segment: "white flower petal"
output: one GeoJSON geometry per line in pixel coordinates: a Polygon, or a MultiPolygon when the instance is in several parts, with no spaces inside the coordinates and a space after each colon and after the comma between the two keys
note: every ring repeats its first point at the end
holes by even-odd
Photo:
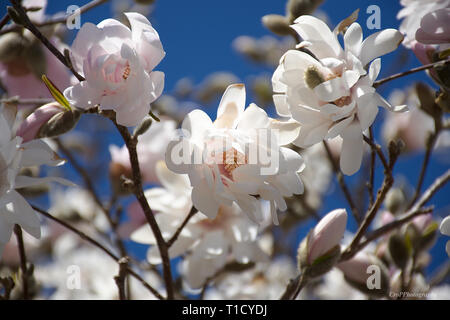
{"type": "Polygon", "coordinates": [[[215,127],[220,128],[235,128],[237,121],[243,112],[244,112],[246,96],[245,88],[244,84],[233,84],[228,86],[223,95],[220,102],[218,107],[216,120],[214,123],[215,127]]]}
{"type": "Polygon", "coordinates": [[[392,29],[385,29],[371,35],[364,40],[361,46],[360,59],[363,66],[367,65],[371,61],[376,58],[391,52],[395,50],[403,40],[403,36],[398,30],[392,29]]]}
{"type": "Polygon", "coordinates": [[[347,175],[351,175],[357,172],[360,168],[363,155],[363,139],[362,134],[361,127],[358,121],[354,121],[354,122],[347,126],[341,134],[343,140],[341,152],[340,157],[340,166],[343,173],[347,175]]]}

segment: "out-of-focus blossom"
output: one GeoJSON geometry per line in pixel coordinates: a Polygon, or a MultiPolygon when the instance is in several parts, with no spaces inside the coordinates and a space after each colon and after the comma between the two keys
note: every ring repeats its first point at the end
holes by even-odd
{"type": "Polygon", "coordinates": [[[269,118],[265,111],[254,104],[245,109],[245,87],[239,83],[228,87],[223,96],[217,111],[217,118],[213,123],[206,113],[200,110],[194,110],[187,115],[182,124],[183,136],[169,144],[166,154],[166,162],[169,169],[175,172],[188,175],[193,187],[192,200],[195,207],[213,220],[218,214],[220,205],[231,206],[235,203],[254,221],[261,221],[262,217],[260,202],[255,196],[259,195],[262,199],[270,201],[272,215],[276,223],[276,209],[283,211],[287,208],[284,198],[303,192],[303,185],[298,174],[304,167],[302,157],[292,150],[281,146],[291,142],[295,135],[291,134],[291,127],[297,127],[295,123],[277,121],[269,118]]]}
{"type": "MultiPolygon", "coordinates": [[[[426,149],[426,141],[428,134],[435,131],[435,124],[433,119],[427,114],[419,108],[420,103],[415,90],[410,88],[407,92],[396,90],[392,93],[389,100],[394,104],[397,103],[406,104],[410,111],[405,113],[389,113],[385,119],[382,129],[382,135],[387,145],[391,140],[400,139],[404,142],[408,151],[418,151],[426,149]]],[[[444,132],[438,136],[438,139],[435,144],[435,148],[445,148],[450,146],[450,132],[444,132]]]]}
{"type": "Polygon", "coordinates": [[[428,13],[421,18],[420,27],[416,33],[416,40],[424,44],[450,44],[450,7],[448,7],[428,13]]]}
{"type": "Polygon", "coordinates": [[[72,58],[75,69],[84,76],[86,80],[66,89],[63,93],[72,104],[81,108],[89,108],[99,104],[102,110],[115,110],[117,122],[125,126],[136,126],[147,115],[150,109],[150,103],[157,99],[161,94],[164,86],[164,73],[153,70],[163,58],[165,54],[158,34],[147,19],[141,14],[129,12],[125,13],[131,25],[131,29],[114,19],[107,19],[96,25],[89,23],[85,23],[78,33],[72,45],[72,58]]]}
{"type": "Polygon", "coordinates": [[[9,241],[15,224],[20,225],[23,229],[36,238],[39,238],[41,234],[39,218],[32,208],[21,194],[16,191],[16,189],[34,186],[49,181],[58,181],[66,183],[64,179],[47,177],[48,178],[37,178],[20,175],[20,170],[24,167],[46,165],[59,165],[63,163],[49,147],[47,144],[40,140],[34,140],[26,143],[22,143],[22,138],[13,134],[13,128],[16,117],[16,110],[7,106],[0,106],[0,255],[5,244],[9,241]]]}
{"type": "Polygon", "coordinates": [[[270,262],[265,262],[257,263],[255,267],[249,270],[238,273],[226,273],[217,279],[215,286],[207,290],[205,295],[205,299],[210,300],[272,300],[279,299],[283,293],[289,280],[295,276],[295,266],[291,258],[282,256],[270,262]]]}
{"type": "MultiPolygon", "coordinates": [[[[176,127],[176,122],[167,118],[161,118],[160,122],[154,121],[146,132],[138,136],[137,152],[141,171],[144,182],[151,183],[157,183],[158,181],[155,171],[157,162],[164,159],[164,156],[167,146],[174,136],[176,127]]],[[[131,177],[131,165],[130,163],[128,150],[125,145],[120,148],[112,144],[109,148],[112,164],[120,164],[131,177]]]]}
{"type": "MultiPolygon", "coordinates": [[[[259,226],[252,222],[241,211],[235,203],[231,207],[221,206],[217,215],[214,220],[209,220],[203,213],[198,213],[193,217],[189,221],[169,250],[169,254],[171,258],[190,252],[186,258],[183,273],[190,288],[200,288],[205,280],[223,267],[230,259],[243,263],[265,260],[266,256],[256,243],[259,226]]],[[[192,206],[189,194],[191,190],[187,176],[176,174],[167,169],[163,162],[158,162],[157,173],[162,183],[165,188],[155,188],[148,190],[145,194],[153,209],[158,213],[155,217],[165,239],[168,241],[182,223],[192,206]]],[[[137,242],[152,245],[147,254],[148,261],[153,264],[161,263],[161,258],[153,234],[146,224],[131,234],[131,239],[137,242]]]]}
{"type": "Polygon", "coordinates": [[[431,33],[444,31],[448,25],[448,20],[443,23],[439,27],[444,29],[432,29],[434,24],[431,18],[436,17],[435,11],[445,8],[449,8],[450,4],[450,0],[401,0],[400,2],[403,7],[397,14],[397,19],[403,19],[400,25],[399,29],[405,36],[403,43],[403,45],[409,48],[413,47],[416,40],[417,33],[419,28],[425,28],[419,34],[423,32],[431,33]],[[422,19],[429,14],[431,14],[424,22],[422,19]]]}
{"type": "MultiPolygon", "coordinates": [[[[446,216],[448,217],[444,218],[439,227],[441,233],[444,235],[450,236],[450,216],[446,216]]],[[[446,244],[446,251],[450,258],[450,239],[446,244]]]]}
{"type": "Polygon", "coordinates": [[[345,280],[343,272],[336,268],[335,268],[330,271],[324,275],[322,283],[317,286],[314,290],[314,295],[321,299],[332,300],[366,300],[367,296],[353,287],[349,285],[347,281],[345,280]]]}
{"type": "Polygon", "coordinates": [[[353,174],[359,170],[363,154],[363,132],[371,126],[378,112],[378,105],[393,111],[405,111],[404,106],[393,107],[376,92],[373,83],[380,72],[381,60],[376,58],[395,50],[403,38],[399,31],[392,29],[386,29],[371,35],[363,41],[361,26],[355,22],[350,25],[344,35],[345,50],[341,46],[337,37],[337,32],[333,33],[323,21],[311,16],[300,16],[291,27],[305,40],[297,46],[309,49],[318,60],[303,51],[290,50],[281,58],[280,63],[272,78],[275,104],[279,115],[283,117],[291,117],[300,123],[301,127],[298,137],[293,143],[303,148],[340,135],[343,141],[340,157],[340,166],[343,173],[349,175],[353,174]]]}
{"type": "Polygon", "coordinates": [[[91,194],[86,190],[79,188],[68,188],[66,189],[56,189],[50,193],[50,201],[51,205],[49,211],[54,216],[65,221],[76,222],[83,222],[94,226],[100,230],[106,230],[108,223],[101,209],[94,200],[91,194]]]}
{"type": "MultiPolygon", "coordinates": [[[[87,300],[100,299],[105,300],[118,299],[118,291],[114,278],[119,272],[118,264],[114,262],[111,258],[94,247],[87,245],[82,245],[76,235],[66,234],[54,242],[53,259],[45,263],[40,263],[35,265],[34,276],[37,281],[45,290],[42,291],[40,298],[59,300],[87,300]]],[[[151,300],[155,298],[140,282],[129,276],[131,295],[132,299],[142,299],[151,300]]],[[[150,272],[143,275],[144,279],[160,292],[162,285],[158,276],[150,272]]]]}

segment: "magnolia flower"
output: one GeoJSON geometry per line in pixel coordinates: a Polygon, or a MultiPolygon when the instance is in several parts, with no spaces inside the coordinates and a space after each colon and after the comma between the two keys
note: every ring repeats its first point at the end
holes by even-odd
{"type": "Polygon", "coordinates": [[[296,135],[291,133],[291,129],[299,126],[291,122],[281,122],[270,119],[264,110],[252,103],[245,111],[245,87],[240,83],[228,87],[220,102],[217,113],[217,118],[213,123],[206,113],[200,110],[194,110],[187,115],[182,124],[183,136],[169,144],[166,154],[166,162],[169,169],[177,173],[188,174],[193,187],[192,200],[195,207],[213,220],[218,215],[221,204],[230,207],[234,202],[254,221],[261,221],[263,217],[259,200],[255,196],[259,195],[262,199],[270,201],[273,218],[276,223],[276,209],[284,211],[287,207],[284,198],[303,192],[303,185],[297,173],[304,168],[302,157],[292,150],[279,146],[289,143],[296,135]]]}
{"type": "Polygon", "coordinates": [[[445,8],[441,9],[425,14],[422,19],[421,18],[420,27],[416,32],[416,40],[424,44],[450,44],[450,7],[445,8]]]}
{"type": "MultiPolygon", "coordinates": [[[[108,255],[104,254],[94,247],[82,244],[77,236],[67,233],[53,243],[53,253],[52,260],[48,262],[35,264],[34,275],[36,281],[47,289],[41,291],[39,298],[43,299],[62,300],[105,300],[118,299],[118,292],[116,283],[113,278],[118,274],[119,270],[117,263],[114,263],[108,255]],[[79,278],[75,277],[79,274],[79,278]]],[[[139,299],[152,300],[157,298],[141,285],[142,284],[133,277],[129,277],[130,293],[133,299],[139,299]]],[[[151,272],[146,272],[142,276],[146,282],[159,291],[163,291],[162,284],[158,276],[151,272]]]]}
{"type": "Polygon", "coordinates": [[[292,259],[286,256],[282,256],[277,258],[270,262],[259,262],[252,269],[236,273],[226,273],[225,276],[221,277],[216,280],[215,285],[206,291],[205,296],[205,300],[272,300],[279,299],[286,288],[286,284],[295,276],[295,266],[292,259]]]}
{"type": "MultiPolygon", "coordinates": [[[[230,207],[221,206],[218,214],[214,220],[209,220],[203,213],[198,213],[191,218],[169,250],[169,256],[173,258],[189,252],[186,258],[183,272],[188,285],[192,288],[199,288],[207,278],[223,267],[231,258],[241,263],[264,260],[266,256],[259,247],[256,241],[259,227],[243,215],[239,207],[234,204],[230,207]]],[[[159,162],[157,166],[157,174],[164,188],[155,188],[148,190],[145,194],[153,209],[158,213],[155,217],[165,239],[169,240],[182,223],[192,207],[190,196],[191,189],[187,175],[176,174],[167,169],[163,162],[159,162]]],[[[148,261],[153,264],[161,263],[161,259],[152,230],[145,224],[131,235],[131,239],[137,242],[154,245],[149,249],[147,255],[148,261]]]]}
{"type": "MultiPolygon", "coordinates": [[[[420,102],[417,96],[416,90],[410,89],[405,92],[398,90],[394,90],[389,99],[393,103],[407,104],[410,111],[405,113],[388,113],[384,121],[382,128],[382,135],[387,145],[391,140],[400,139],[405,143],[407,151],[416,151],[425,150],[427,137],[430,133],[435,132],[435,123],[431,116],[426,113],[419,108],[420,102]]],[[[445,148],[450,146],[450,132],[443,132],[438,138],[435,144],[435,148],[445,148]]]]}
{"type": "MultiPolygon", "coordinates": [[[[450,236],[450,216],[447,216],[441,223],[439,228],[441,233],[444,235],[450,236]]],[[[446,246],[446,251],[450,258],[450,241],[447,241],[446,246]]]]}
{"type": "Polygon", "coordinates": [[[363,291],[369,294],[383,294],[387,292],[389,284],[388,273],[387,269],[381,261],[375,256],[363,251],[359,251],[354,257],[349,260],[339,263],[337,266],[344,274],[346,280],[355,286],[360,289],[368,289],[363,291]],[[371,274],[370,267],[375,266],[379,268],[381,277],[380,282],[380,287],[375,290],[367,288],[368,277],[369,278],[371,274]]]}
{"type": "Polygon", "coordinates": [[[395,50],[403,37],[397,30],[387,29],[373,34],[363,41],[362,29],[358,23],[351,23],[344,35],[345,50],[341,46],[337,37],[338,31],[332,32],[325,23],[314,17],[305,15],[298,18],[292,26],[304,40],[298,46],[308,48],[317,59],[302,51],[290,50],[282,57],[272,79],[275,105],[280,116],[291,117],[299,122],[301,126],[298,137],[293,143],[303,148],[340,135],[343,140],[340,161],[342,173],[349,175],[354,174],[360,167],[363,154],[363,133],[373,123],[378,111],[378,105],[396,111],[406,110],[402,107],[394,108],[375,91],[373,84],[380,71],[382,61],[375,58],[395,50]]]}
{"type": "Polygon", "coordinates": [[[131,25],[131,29],[114,19],[107,19],[96,25],[89,23],[85,23],[78,33],[72,45],[72,58],[75,69],[84,76],[86,80],[66,89],[63,93],[71,103],[81,108],[89,108],[98,104],[102,110],[115,110],[118,124],[126,126],[135,126],[147,115],[150,109],[150,103],[157,99],[161,94],[164,86],[164,73],[156,71],[152,71],[165,55],[158,34],[145,17],[137,13],[125,13],[131,25]]]}
{"type": "Polygon", "coordinates": [[[14,225],[18,224],[27,232],[38,239],[41,235],[39,218],[32,208],[28,203],[16,189],[33,186],[39,184],[49,181],[55,180],[60,182],[67,183],[65,180],[58,178],[36,178],[20,175],[21,167],[38,166],[43,164],[52,165],[59,165],[63,163],[49,147],[47,144],[40,140],[35,140],[22,144],[22,138],[14,134],[12,129],[16,118],[16,111],[11,108],[3,105],[0,109],[0,257],[4,245],[8,242],[11,236],[14,225]]]}
{"type": "Polygon", "coordinates": [[[432,13],[440,9],[449,8],[450,4],[450,0],[401,0],[400,2],[404,7],[397,13],[397,19],[403,19],[400,25],[399,30],[406,36],[402,44],[408,48],[412,48],[414,45],[416,40],[425,40],[435,33],[442,34],[445,38],[444,34],[449,21],[442,20],[443,23],[439,25],[439,29],[434,29],[434,22],[429,18],[436,17],[436,13],[432,13]],[[423,31],[417,31],[420,27],[423,31]],[[426,16],[429,16],[424,20],[422,19],[426,16]],[[423,34],[428,32],[428,35],[423,34]]]}
{"type": "MultiPolygon", "coordinates": [[[[168,144],[173,138],[176,126],[176,122],[167,118],[162,118],[160,122],[153,122],[147,131],[138,137],[137,151],[140,167],[144,182],[153,183],[158,182],[155,171],[157,162],[164,159],[164,155],[168,144]]],[[[120,148],[112,144],[109,148],[112,164],[119,164],[124,168],[125,172],[131,172],[131,165],[130,163],[128,149],[124,146],[120,148]]]]}
{"type": "Polygon", "coordinates": [[[325,274],[323,278],[323,282],[321,283],[315,288],[314,293],[319,299],[332,300],[366,300],[367,296],[353,287],[345,280],[344,275],[339,269],[333,268],[332,270],[325,274]]]}

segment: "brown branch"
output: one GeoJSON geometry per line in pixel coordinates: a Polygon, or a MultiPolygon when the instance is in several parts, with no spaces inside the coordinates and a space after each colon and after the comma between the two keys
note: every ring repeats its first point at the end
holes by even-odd
{"type": "Polygon", "coordinates": [[[193,216],[199,212],[194,208],[196,207],[192,207],[190,211],[184,220],[173,235],[172,236],[167,242],[167,246],[170,248],[178,238],[180,234],[184,228],[188,223],[193,216]]]}
{"type": "Polygon", "coordinates": [[[55,100],[54,99],[44,98],[36,98],[26,99],[22,99],[21,100],[19,96],[15,96],[5,99],[0,99],[0,103],[14,104],[29,105],[43,105],[51,102],[55,100]]]}
{"type": "Polygon", "coordinates": [[[389,167],[388,161],[386,159],[386,158],[383,153],[380,145],[375,143],[373,140],[364,135],[363,134],[363,138],[366,143],[371,147],[371,149],[375,151],[379,157],[386,171],[389,167]]]}
{"type": "Polygon", "coordinates": [[[170,261],[168,250],[169,248],[162,235],[153,213],[148,203],[143,191],[142,181],[139,163],[136,148],[137,140],[132,138],[130,133],[126,127],[118,125],[113,116],[109,118],[112,120],[122,137],[128,150],[132,169],[133,179],[133,192],[141,207],[155,237],[162,261],[164,282],[165,282],[167,293],[167,299],[174,299],[174,292],[170,261]]]}
{"type": "Polygon", "coordinates": [[[27,29],[47,47],[57,59],[67,67],[75,76],[79,81],[84,81],[85,79],[84,77],[77,73],[61,52],[42,34],[30,20],[27,15],[25,11],[18,1],[19,0],[11,0],[11,2],[18,15],[21,20],[23,26],[27,29]]]}
{"type": "MultiPolygon", "coordinates": [[[[118,263],[119,263],[120,258],[100,243],[94,239],[90,237],[83,232],[75,228],[69,224],[53,216],[47,212],[37,207],[32,205],[33,209],[47,218],[58,223],[71,231],[76,234],[82,239],[88,242],[101,250],[118,263]]],[[[160,293],[149,284],[138,274],[134,270],[127,266],[127,272],[136,279],[141,282],[141,284],[160,300],[163,300],[164,298],[160,293]]]]}
{"type": "MultiPolygon", "coordinates": [[[[42,27],[56,24],[61,23],[66,23],[69,19],[73,18],[73,14],[69,14],[62,17],[53,18],[42,22],[37,22],[33,24],[37,27],[42,27]]],[[[80,14],[84,13],[102,4],[107,2],[109,0],[94,0],[81,7],[80,8],[80,14]]],[[[19,31],[21,27],[22,26],[18,25],[14,24],[4,28],[0,31],[0,35],[10,32],[19,31]]]]}
{"type": "Polygon", "coordinates": [[[28,287],[29,281],[28,279],[29,271],[27,267],[27,261],[22,231],[21,227],[15,223],[14,228],[14,232],[16,236],[17,240],[20,259],[20,264],[22,280],[23,298],[24,299],[26,300],[30,298],[29,293],[29,289],[28,287]]]}
{"type": "Polygon", "coordinates": [[[430,69],[436,66],[441,65],[445,65],[449,63],[450,63],[450,59],[446,60],[445,60],[432,63],[411,69],[407,71],[395,74],[377,81],[375,81],[373,85],[375,88],[385,83],[386,82],[399,78],[407,75],[425,70],[430,69]]]}
{"type": "Polygon", "coordinates": [[[129,261],[128,257],[123,257],[118,261],[119,265],[119,273],[114,279],[118,288],[119,294],[119,299],[121,300],[125,300],[127,299],[126,290],[126,281],[128,270],[128,265],[129,261]]]}
{"type": "MultiPolygon", "coordinates": [[[[370,168],[369,181],[367,185],[369,197],[369,206],[372,206],[374,202],[374,193],[373,195],[374,187],[374,181],[375,169],[376,151],[372,148],[371,147],[370,164],[370,168]]],[[[369,138],[372,143],[374,139],[373,134],[373,129],[371,125],[369,128],[369,138]]]]}
{"type": "MultiPolygon", "coordinates": [[[[430,134],[430,135],[427,140],[426,147],[425,155],[423,161],[419,177],[416,187],[414,195],[411,201],[410,202],[409,207],[412,207],[417,199],[419,197],[424,180],[429,161],[440,131],[441,126],[436,126],[436,132],[430,134]]],[[[435,123],[437,124],[436,120],[435,123]]]]}
{"type": "Polygon", "coordinates": [[[324,139],[323,144],[325,149],[329,160],[332,166],[333,170],[336,175],[339,184],[343,192],[346,199],[350,206],[353,216],[358,224],[360,223],[361,219],[361,217],[349,190],[345,182],[344,177],[338,166],[338,165],[334,159],[330,149],[327,142],[324,139]]]}

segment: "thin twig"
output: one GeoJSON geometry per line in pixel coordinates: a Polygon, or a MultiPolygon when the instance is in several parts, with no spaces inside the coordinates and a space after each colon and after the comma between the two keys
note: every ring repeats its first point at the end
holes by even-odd
{"type": "Polygon", "coordinates": [[[137,141],[136,139],[132,139],[131,135],[127,128],[118,124],[117,123],[114,118],[110,118],[115,125],[122,137],[128,150],[133,174],[133,192],[141,207],[155,237],[162,261],[164,282],[165,282],[167,293],[167,299],[174,299],[174,292],[170,261],[168,250],[168,246],[164,239],[157,223],[154,215],[148,203],[143,191],[142,181],[138,157],[136,149],[137,141]]]}
{"type": "Polygon", "coordinates": [[[123,257],[118,261],[119,265],[119,273],[114,279],[118,288],[119,295],[119,299],[121,300],[125,300],[127,299],[126,290],[126,281],[128,270],[128,265],[129,261],[128,257],[123,257]]]}
{"type": "Polygon", "coordinates": [[[345,182],[344,177],[334,159],[330,149],[327,142],[324,139],[323,144],[330,162],[332,166],[333,170],[336,175],[339,184],[350,206],[353,216],[357,222],[359,224],[361,220],[361,217],[349,190],[345,182]]]}
{"type": "MultiPolygon", "coordinates": [[[[376,152],[372,147],[371,151],[370,160],[370,166],[369,181],[367,185],[369,197],[369,207],[373,205],[374,201],[374,196],[373,192],[374,188],[374,182],[375,168],[376,152]]],[[[371,125],[369,128],[369,138],[372,143],[373,143],[374,138],[373,137],[373,129],[371,125]]]]}
{"type": "Polygon", "coordinates": [[[21,100],[19,96],[14,96],[6,99],[0,99],[0,103],[14,104],[27,105],[43,105],[51,102],[55,100],[54,99],[44,98],[22,99],[21,100]]]}
{"type": "MultiPolygon", "coordinates": [[[[36,27],[42,27],[50,25],[52,25],[60,23],[66,23],[67,21],[68,20],[73,18],[73,14],[68,14],[62,17],[53,18],[42,22],[38,22],[34,23],[36,27]]],[[[80,8],[80,14],[84,13],[102,4],[107,2],[109,0],[94,0],[81,7],[80,8]]],[[[19,31],[21,26],[14,24],[4,28],[0,31],[0,35],[10,32],[19,31]]]]}
{"type": "Polygon", "coordinates": [[[23,237],[22,230],[20,226],[16,224],[15,226],[14,224],[14,232],[16,236],[18,244],[18,247],[20,259],[20,263],[22,279],[23,299],[27,300],[28,298],[29,300],[29,293],[28,282],[29,284],[28,275],[27,261],[23,237]]]}
{"type": "Polygon", "coordinates": [[[30,20],[27,15],[23,8],[17,0],[11,0],[12,4],[19,16],[23,24],[23,26],[27,29],[47,47],[58,60],[71,70],[71,71],[79,81],[85,81],[84,77],[79,74],[75,71],[73,67],[72,68],[62,53],[44,36],[30,20]]]}
{"type": "Polygon", "coordinates": [[[423,161],[419,177],[416,187],[414,195],[410,203],[409,207],[413,207],[412,206],[418,198],[420,194],[421,190],[424,180],[426,172],[431,156],[433,150],[439,134],[439,128],[438,130],[430,135],[427,142],[426,147],[425,155],[423,161]]]}
{"type": "Polygon", "coordinates": [[[428,64],[408,70],[408,71],[401,72],[387,77],[374,82],[373,86],[376,88],[377,87],[386,82],[402,77],[407,75],[425,70],[430,69],[438,65],[444,65],[450,63],[450,59],[446,60],[444,60],[428,64]]]}
{"type": "Polygon", "coordinates": [[[167,246],[170,248],[178,238],[180,234],[184,228],[188,223],[191,218],[198,212],[195,208],[196,207],[192,207],[190,211],[184,220],[173,235],[172,236],[167,242],[167,246]]]}
{"type": "Polygon", "coordinates": [[[375,151],[379,157],[386,171],[387,169],[388,171],[389,166],[388,162],[385,156],[382,151],[381,146],[378,144],[377,144],[369,138],[367,136],[363,135],[363,138],[366,143],[371,147],[371,149],[375,151]]]}
{"type": "MultiPolygon", "coordinates": [[[[39,213],[51,220],[54,221],[68,229],[77,235],[84,240],[85,240],[101,250],[118,263],[119,263],[120,258],[100,243],[83,232],[75,228],[69,224],[53,216],[47,212],[37,207],[32,205],[32,208],[39,213]]],[[[146,288],[160,300],[164,300],[164,297],[155,289],[149,284],[138,274],[134,270],[127,266],[127,272],[136,279],[141,282],[142,285],[146,288]]]]}

